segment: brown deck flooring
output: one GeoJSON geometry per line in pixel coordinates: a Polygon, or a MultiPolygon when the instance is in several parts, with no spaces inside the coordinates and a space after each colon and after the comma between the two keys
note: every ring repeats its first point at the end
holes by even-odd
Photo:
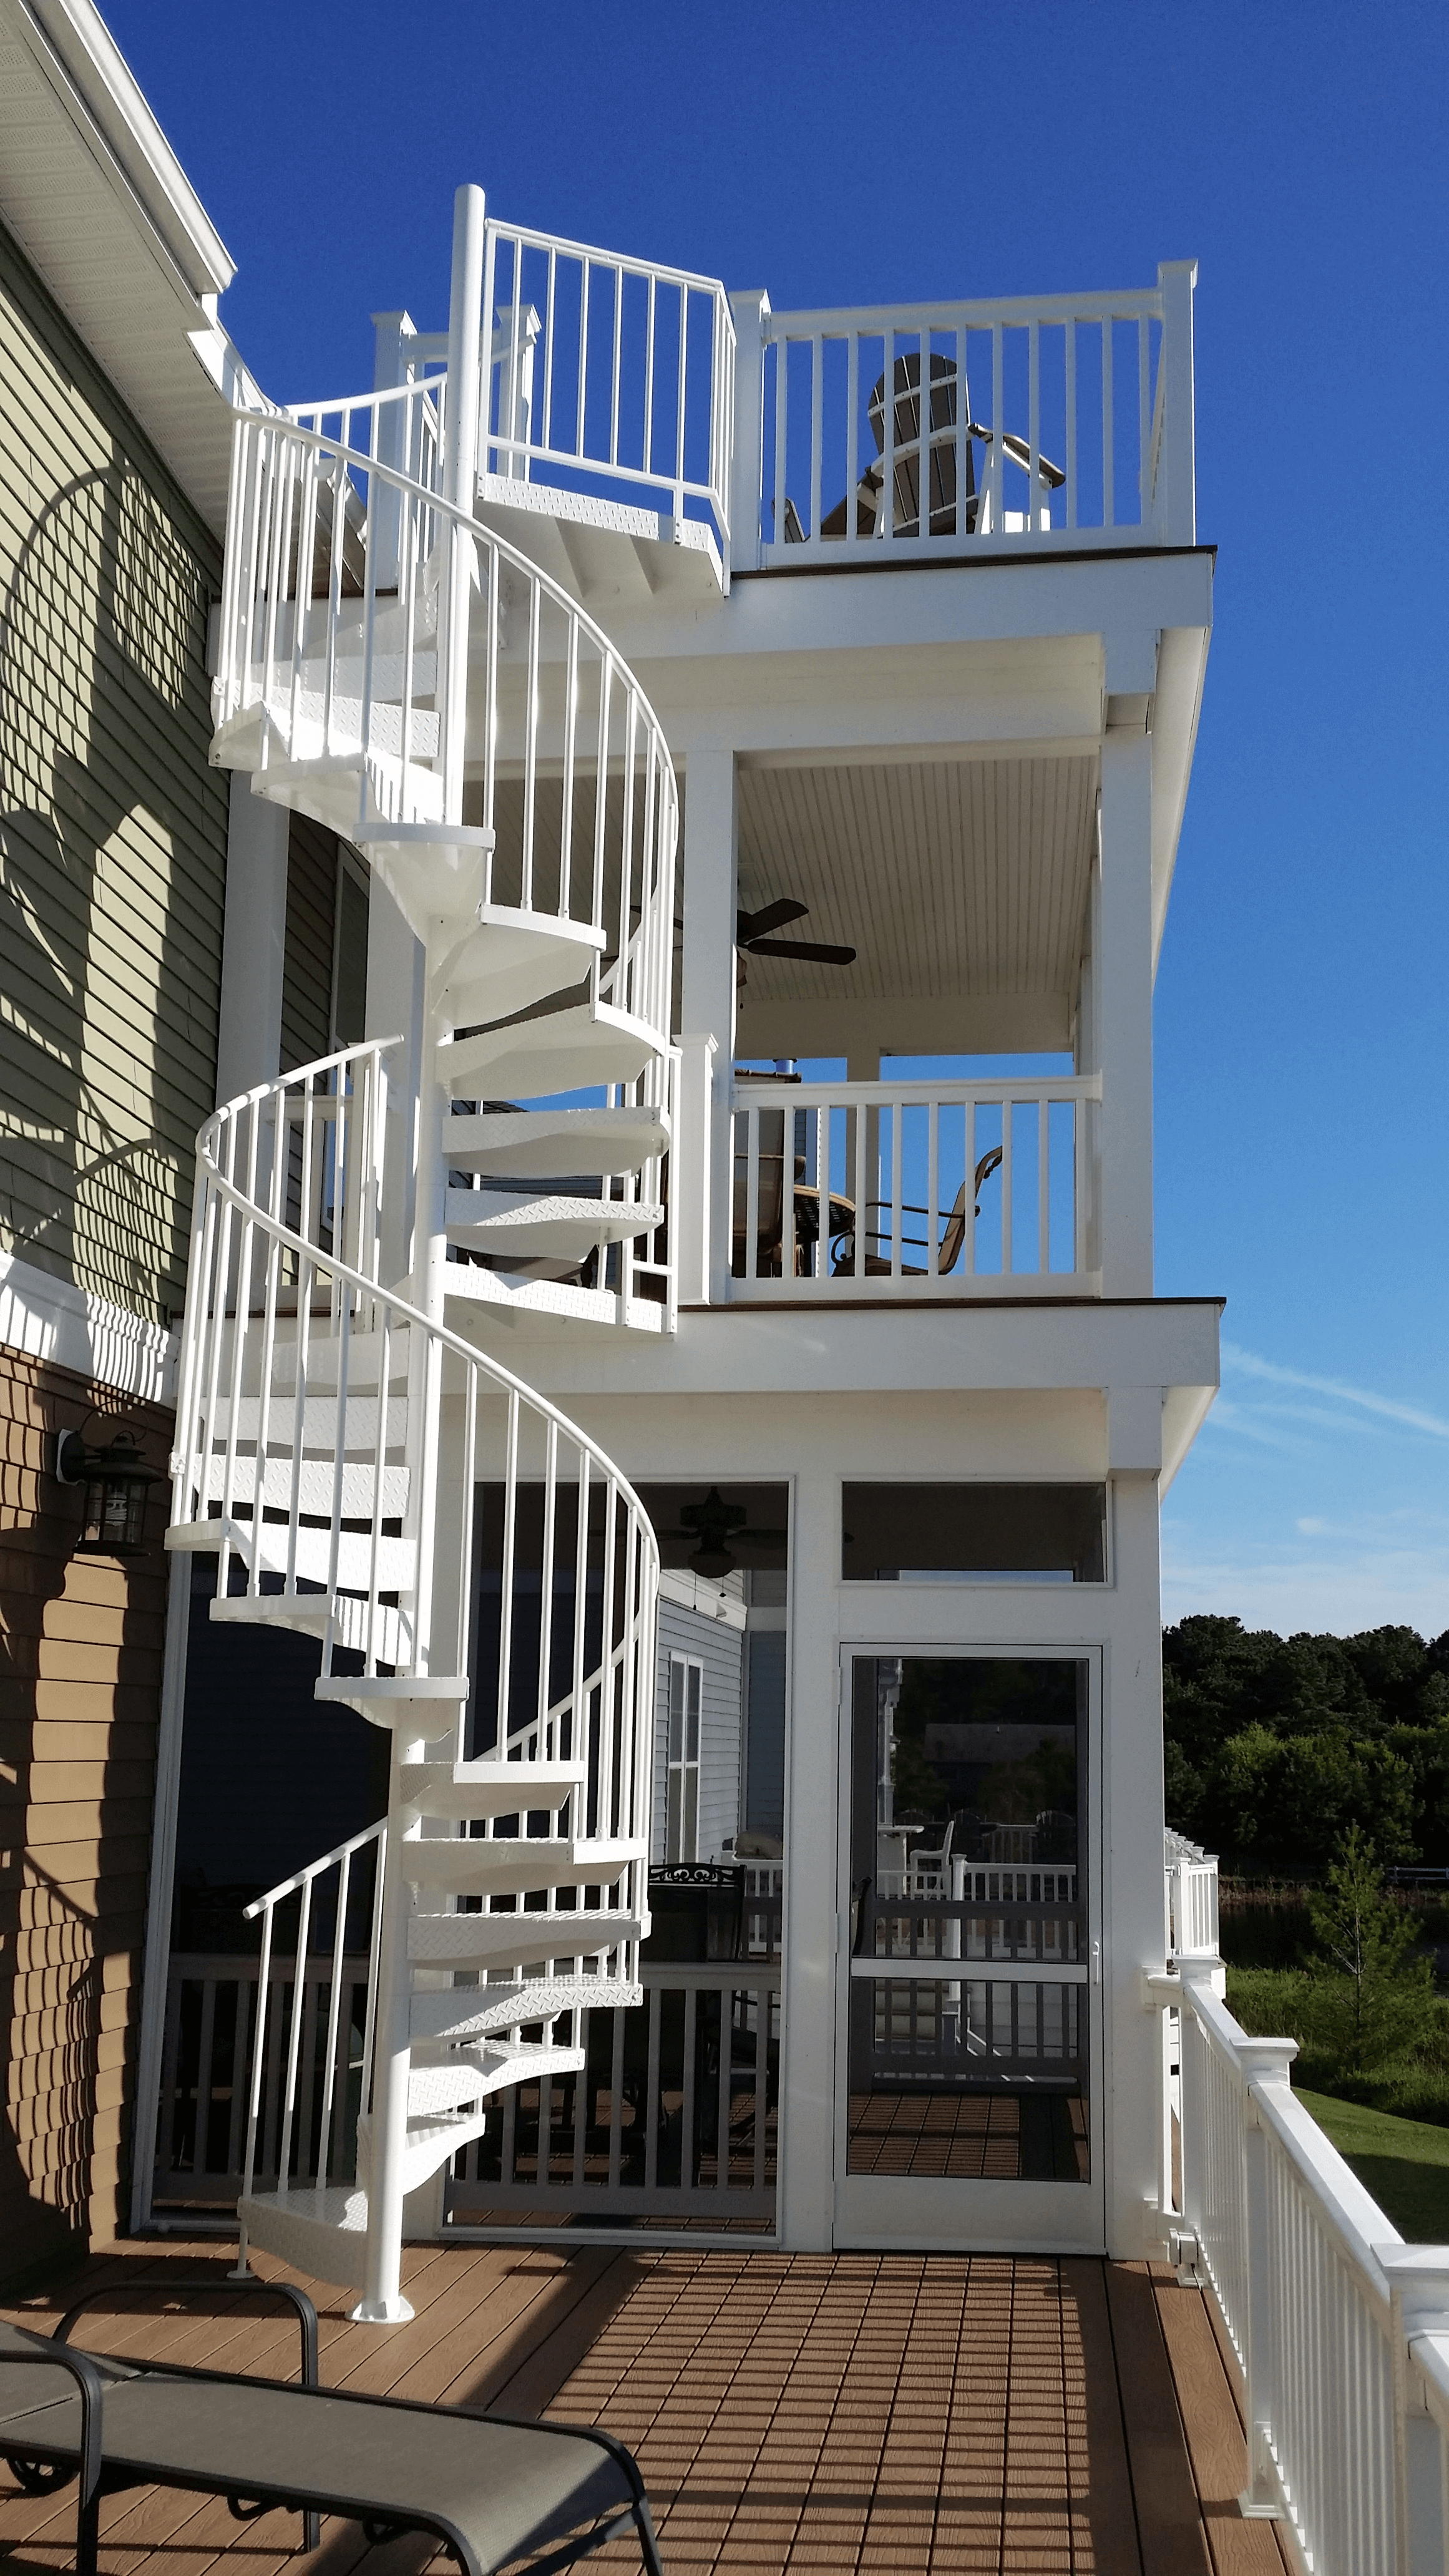
{"type": "MultiPolygon", "coordinates": [[[[539,2248],[412,2248],[405,2269],[415,2322],[383,2331],[348,2324],[343,2295],[317,2284],[325,2383],[606,2424],[636,2448],[653,2498],[668,2576],[804,2576],[1283,2576],[1274,2526],[1240,2519],[1235,2502],[1247,2472],[1241,2422],[1204,2299],[1166,2271],[1080,2259],[539,2248]]],[[[239,2527],[223,2502],[150,2489],[112,2498],[102,2511],[101,2576],[276,2576],[292,2565],[336,2576],[415,2576],[430,2560],[420,2538],[370,2549],[356,2526],[328,2521],[316,2560],[292,2560],[299,2525],[279,2513],[239,2527]]],[[[296,2324],[282,2314],[167,2309],[161,2294],[95,2311],[85,2337],[97,2348],[284,2375],[295,2367],[296,2324]]],[[[0,2463],[0,2551],[18,2575],[72,2565],[74,2496],[27,2500],[0,2463]]],[[[227,2257],[169,2246],[123,2247],[79,2276],[86,2288],[225,2271],[227,2257]]],[[[43,2330],[76,2291],[75,2280],[6,2314],[43,2330]]],[[[638,2554],[617,2544],[588,2565],[636,2568],[638,2554]]]]}

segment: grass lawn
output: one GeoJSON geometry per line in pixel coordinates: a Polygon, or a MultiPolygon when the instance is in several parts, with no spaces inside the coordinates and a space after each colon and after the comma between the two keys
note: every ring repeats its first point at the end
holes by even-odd
{"type": "Polygon", "coordinates": [[[1402,2118],[1294,2086],[1295,2095],[1329,2137],[1405,2240],[1449,2245],[1449,2127],[1402,2118]]]}

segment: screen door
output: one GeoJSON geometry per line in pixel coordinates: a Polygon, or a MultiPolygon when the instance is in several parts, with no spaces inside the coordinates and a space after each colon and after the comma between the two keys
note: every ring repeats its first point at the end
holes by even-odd
{"type": "Polygon", "coordinates": [[[846,1817],[841,1926],[836,2232],[841,2243],[1037,2246],[1099,2251],[1104,2237],[1100,2133],[1100,1939],[1096,1858],[1098,1666],[1096,1655],[1001,1651],[850,1655],[845,1688],[846,1817]]]}

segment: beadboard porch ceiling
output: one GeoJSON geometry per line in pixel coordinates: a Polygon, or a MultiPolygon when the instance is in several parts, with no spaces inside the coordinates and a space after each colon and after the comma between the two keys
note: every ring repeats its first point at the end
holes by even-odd
{"type": "Polygon", "coordinates": [[[869,1034],[882,1046],[969,1051],[1066,1047],[1084,941],[1098,776],[1095,756],[742,768],[739,781],[739,895],[746,912],[787,895],[809,905],[808,919],[783,928],[778,936],[854,946],[858,957],[848,969],[751,954],[739,1020],[741,1051],[800,1054],[843,1052],[869,1034]]]}

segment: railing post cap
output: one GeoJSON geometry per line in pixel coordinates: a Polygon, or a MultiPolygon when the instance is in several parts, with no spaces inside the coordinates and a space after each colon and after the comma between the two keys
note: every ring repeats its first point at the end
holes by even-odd
{"type": "Polygon", "coordinates": [[[1299,2052],[1299,2042],[1289,2036],[1259,2037],[1249,2036],[1235,2043],[1235,2050],[1244,2071],[1252,2079],[1289,2081],[1289,2067],[1299,2052]]]}
{"type": "Polygon", "coordinates": [[[1196,258],[1158,263],[1158,287],[1166,286],[1172,280],[1185,277],[1190,288],[1195,288],[1198,277],[1198,262],[1196,258]]]}
{"type": "Polygon", "coordinates": [[[737,322],[744,317],[751,317],[763,321],[772,311],[769,293],[766,288],[748,290],[727,290],[727,298],[732,316],[737,322]]]}

